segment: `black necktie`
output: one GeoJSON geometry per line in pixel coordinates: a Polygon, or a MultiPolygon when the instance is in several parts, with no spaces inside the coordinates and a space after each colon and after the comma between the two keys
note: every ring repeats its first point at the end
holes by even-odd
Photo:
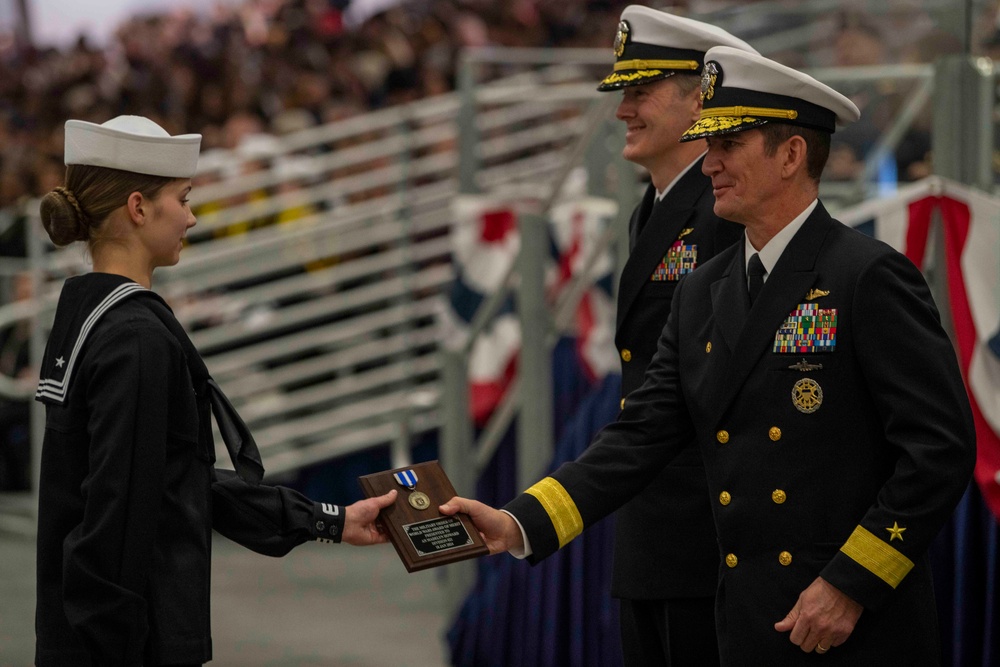
{"type": "Polygon", "coordinates": [[[637,225],[635,231],[635,238],[631,239],[632,249],[634,249],[638,239],[652,215],[653,210],[660,202],[656,195],[656,190],[649,186],[652,190],[652,194],[648,202],[644,200],[640,205],[640,209],[637,220],[637,225]],[[648,208],[643,205],[648,204],[648,208]]]}
{"type": "Polygon", "coordinates": [[[765,269],[759,257],[759,254],[756,253],[751,256],[747,266],[749,297],[752,305],[764,284],[765,269]]]}

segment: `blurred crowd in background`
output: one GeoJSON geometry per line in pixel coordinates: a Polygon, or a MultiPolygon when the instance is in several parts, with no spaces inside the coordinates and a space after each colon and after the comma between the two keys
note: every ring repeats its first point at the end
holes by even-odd
{"type": "MultiPolygon", "coordinates": [[[[122,24],[102,49],[81,38],[65,48],[32,48],[0,34],[0,210],[27,195],[48,192],[62,177],[62,125],[68,117],[100,122],[122,113],[148,115],[172,132],[202,132],[204,149],[236,147],[246,134],[287,132],[360,114],[366,111],[439,94],[454,89],[458,54],[463,48],[493,45],[520,47],[610,47],[619,14],[627,2],[620,0],[412,0],[399,3],[353,27],[346,26],[343,12],[350,0],[250,0],[229,5],[219,4],[208,12],[179,8],[168,13],[137,16],[122,24]]],[[[792,66],[860,65],[931,61],[942,54],[961,52],[964,41],[913,2],[896,2],[867,15],[862,9],[831,13],[825,22],[802,16],[816,25],[814,42],[806,47],[769,55],[792,66]],[[895,14],[886,11],[895,3],[902,6],[895,14]]],[[[978,32],[972,51],[982,51],[992,44],[993,7],[975,21],[978,32]]],[[[721,11],[746,3],[681,1],[676,8],[680,12],[721,11]]],[[[750,41],[790,26],[768,20],[761,25],[740,25],[738,32],[750,41]]],[[[903,170],[923,157],[915,145],[916,154],[903,156],[903,170]]],[[[870,118],[876,127],[888,110],[878,109],[870,118]]]]}
{"type": "Polygon", "coordinates": [[[317,124],[344,119],[370,110],[444,93],[454,88],[457,55],[462,48],[492,45],[553,47],[608,46],[623,2],[424,0],[401,3],[349,30],[343,21],[341,0],[249,0],[244,4],[217,7],[208,15],[181,8],[168,14],[135,17],[120,27],[106,48],[96,49],[83,38],[66,49],[0,49],[0,209],[26,194],[47,192],[62,178],[62,126],[67,117],[101,122],[121,113],[148,115],[173,133],[197,131],[203,134],[203,150],[237,147],[244,136],[266,132],[278,135],[317,124]]]}

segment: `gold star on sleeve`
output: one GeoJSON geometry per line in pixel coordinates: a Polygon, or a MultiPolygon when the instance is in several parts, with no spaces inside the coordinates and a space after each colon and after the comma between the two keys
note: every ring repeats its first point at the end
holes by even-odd
{"type": "Polygon", "coordinates": [[[896,539],[903,541],[902,533],[907,529],[904,527],[899,527],[897,522],[894,521],[893,527],[887,527],[886,529],[890,534],[890,542],[896,539]]]}

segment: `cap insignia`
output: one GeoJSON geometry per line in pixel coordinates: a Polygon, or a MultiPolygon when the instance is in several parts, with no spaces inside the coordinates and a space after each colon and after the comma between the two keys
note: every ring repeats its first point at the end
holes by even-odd
{"type": "Polygon", "coordinates": [[[718,64],[714,61],[710,61],[705,64],[702,75],[701,84],[701,101],[710,100],[714,97],[715,86],[721,73],[719,69],[718,64]]]}
{"type": "Polygon", "coordinates": [[[628,42],[630,35],[630,27],[628,22],[624,20],[620,20],[618,26],[614,44],[614,54],[618,59],[623,55],[625,47],[628,42]]]}

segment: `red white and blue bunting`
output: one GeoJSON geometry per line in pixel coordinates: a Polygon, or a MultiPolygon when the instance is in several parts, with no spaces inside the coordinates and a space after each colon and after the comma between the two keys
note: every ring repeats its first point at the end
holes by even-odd
{"type": "Polygon", "coordinates": [[[970,188],[938,177],[931,177],[900,190],[893,198],[868,202],[834,216],[894,246],[921,268],[933,262],[945,270],[949,307],[959,359],[969,393],[976,428],[978,451],[975,479],[990,510],[1000,520],[1000,198],[970,188]],[[940,211],[943,233],[944,258],[932,257],[931,231],[932,214],[940,211]]]}
{"type": "MultiPolygon", "coordinates": [[[[501,285],[520,250],[520,238],[517,230],[519,202],[513,199],[487,196],[461,196],[453,204],[453,255],[456,274],[450,297],[450,310],[441,317],[447,344],[462,345],[476,311],[501,285]]],[[[550,263],[546,268],[546,297],[553,306],[572,278],[579,273],[608,225],[614,224],[618,205],[612,200],[581,197],[571,201],[557,204],[549,214],[550,263]]],[[[521,337],[512,295],[508,295],[496,316],[475,341],[469,361],[470,402],[474,421],[482,425],[500,401],[515,372],[521,337]]],[[[584,294],[576,310],[573,330],[568,334],[576,337],[579,358],[588,375],[596,380],[617,369],[617,358],[614,346],[614,301],[612,297],[612,279],[614,265],[610,251],[604,251],[590,270],[596,281],[584,294]]]]}

